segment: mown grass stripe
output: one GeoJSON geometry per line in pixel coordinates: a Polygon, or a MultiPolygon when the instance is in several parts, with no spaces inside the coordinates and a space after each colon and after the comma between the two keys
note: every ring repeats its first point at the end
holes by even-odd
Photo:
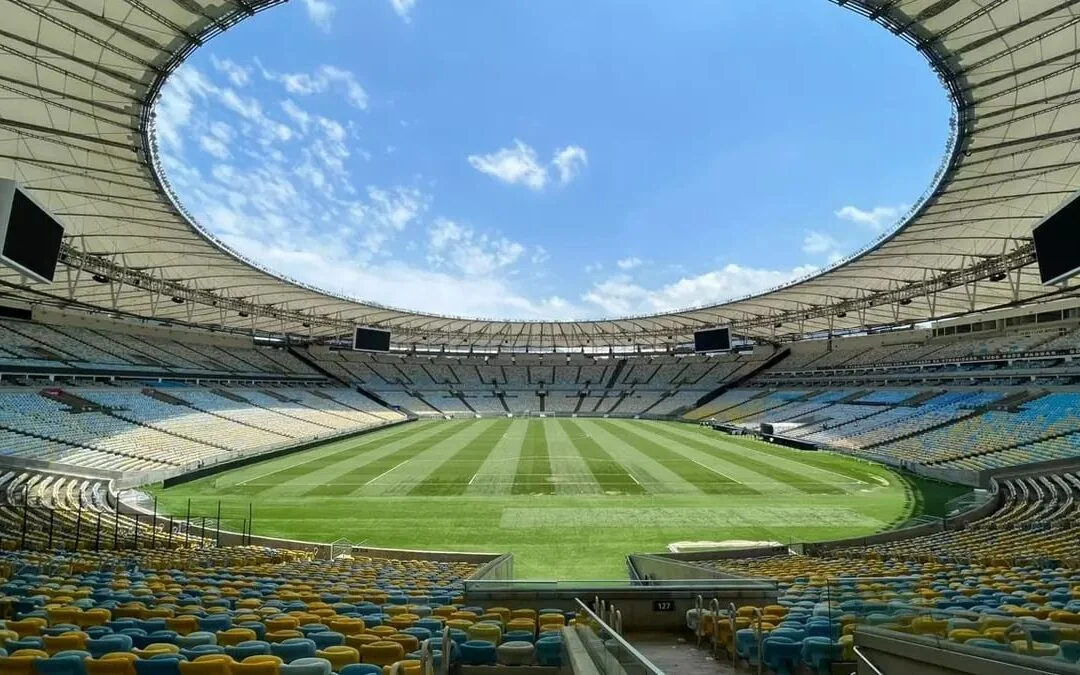
{"type": "MultiPolygon", "coordinates": [[[[276,470],[263,474],[257,474],[228,488],[238,494],[257,495],[267,491],[275,491],[280,489],[281,484],[293,478],[299,477],[330,466],[341,461],[373,451],[406,437],[430,430],[430,423],[420,422],[395,427],[396,431],[376,432],[340,449],[299,463],[294,461],[276,470]]],[[[256,464],[245,468],[254,469],[260,465],[256,464]]],[[[307,451],[301,457],[307,457],[307,451]]],[[[271,462],[280,460],[267,460],[271,462]]]]}
{"type": "Polygon", "coordinates": [[[840,475],[862,483],[876,484],[875,479],[877,475],[867,467],[853,464],[851,459],[838,457],[832,453],[821,451],[792,450],[780,447],[761,447],[765,444],[758,442],[754,445],[733,437],[730,441],[747,448],[782,459],[806,465],[824,471],[840,475]]]}
{"type": "Polygon", "coordinates": [[[511,494],[554,494],[556,490],[554,483],[550,480],[552,476],[550,460],[543,420],[530,420],[523,441],[522,451],[518,463],[511,494]]]}
{"type": "Polygon", "coordinates": [[[435,433],[408,444],[391,453],[355,468],[342,474],[326,485],[312,488],[303,494],[307,496],[344,496],[350,494],[374,478],[380,476],[406,461],[410,460],[439,443],[447,440],[469,429],[470,425],[466,423],[444,422],[444,426],[435,433]]]}
{"type": "Polygon", "coordinates": [[[495,448],[498,442],[511,426],[511,419],[502,419],[496,421],[470,442],[466,444],[437,467],[421,482],[412,487],[408,495],[451,496],[464,494],[471,480],[495,448]]]}
{"type": "Polygon", "coordinates": [[[623,464],[617,461],[606,451],[574,421],[564,419],[557,421],[574,447],[584,460],[594,478],[604,491],[628,494],[645,494],[645,489],[626,470],[623,464]]]}
{"type": "Polygon", "coordinates": [[[811,494],[848,494],[843,489],[776,466],[750,457],[745,454],[734,452],[726,448],[676,432],[661,425],[657,425],[654,432],[684,445],[712,455],[731,463],[789,485],[796,490],[811,494]]]}
{"type": "Polygon", "coordinates": [[[756,494],[757,491],[739,482],[715,472],[685,456],[667,448],[652,440],[628,429],[623,425],[614,423],[609,420],[600,420],[596,422],[609,433],[643,453],[658,461],[681,478],[707,494],[756,494]]]}

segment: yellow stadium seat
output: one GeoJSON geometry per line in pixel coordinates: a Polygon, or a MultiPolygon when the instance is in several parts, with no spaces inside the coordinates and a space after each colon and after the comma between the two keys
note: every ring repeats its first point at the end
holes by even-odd
{"type": "Polygon", "coordinates": [[[44,650],[51,655],[61,651],[70,650],[85,650],[86,642],[90,637],[85,633],[73,631],[69,631],[57,636],[45,635],[43,638],[44,650]]]}
{"type": "Polygon", "coordinates": [[[316,656],[325,659],[331,663],[333,672],[339,672],[346,666],[352,664],[359,663],[360,659],[359,650],[349,646],[340,645],[336,646],[331,646],[316,652],[316,656]]]}
{"type": "Polygon", "coordinates": [[[18,655],[0,657],[0,673],[7,675],[36,675],[36,671],[34,667],[34,662],[40,658],[47,658],[48,655],[43,653],[41,656],[24,653],[31,650],[21,650],[18,655]]]}
{"type": "Polygon", "coordinates": [[[365,624],[362,618],[344,617],[339,617],[332,620],[327,624],[331,631],[339,632],[346,636],[362,634],[365,630],[365,624]]]}
{"type": "Polygon", "coordinates": [[[380,641],[362,646],[360,652],[361,662],[384,666],[388,666],[402,659],[405,653],[403,648],[400,644],[390,641],[380,641]]]}
{"type": "Polygon", "coordinates": [[[177,616],[175,617],[169,617],[165,618],[166,629],[174,631],[180,635],[185,636],[191,633],[199,631],[200,627],[196,616],[177,616]]]}
{"type": "Polygon", "coordinates": [[[216,632],[216,638],[217,644],[223,646],[234,646],[242,642],[254,640],[257,638],[255,631],[245,628],[231,628],[227,630],[216,632]]]}
{"type": "Polygon", "coordinates": [[[141,649],[133,649],[132,652],[141,659],[150,659],[155,656],[167,654],[175,654],[179,652],[179,646],[169,643],[152,643],[141,649]]]}

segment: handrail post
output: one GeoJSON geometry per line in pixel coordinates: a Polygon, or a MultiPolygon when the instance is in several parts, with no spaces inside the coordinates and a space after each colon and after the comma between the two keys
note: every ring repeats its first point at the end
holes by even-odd
{"type": "Polygon", "coordinates": [[[442,660],[440,666],[441,675],[450,675],[452,647],[449,627],[444,627],[443,631],[442,654],[442,660]]]}
{"type": "Polygon", "coordinates": [[[712,615],[713,627],[712,641],[713,641],[712,651],[714,658],[718,655],[720,637],[719,630],[721,611],[720,602],[718,598],[711,598],[709,605],[709,611],[712,615]]]}
{"type": "Polygon", "coordinates": [[[695,627],[696,646],[700,647],[701,640],[704,632],[703,628],[704,620],[704,603],[702,594],[697,594],[695,598],[695,603],[694,607],[697,619],[695,627]]]}
{"type": "Polygon", "coordinates": [[[757,669],[758,675],[762,675],[763,671],[763,613],[761,609],[757,607],[753,608],[757,624],[756,637],[758,653],[758,660],[757,669]]]}
{"type": "MultiPolygon", "coordinates": [[[[664,675],[662,671],[653,664],[622,636],[616,626],[608,623],[599,615],[579,598],[575,598],[574,602],[583,616],[588,618],[587,623],[581,625],[589,626],[593,632],[600,636],[605,636],[618,645],[618,652],[611,651],[610,647],[604,650],[606,654],[605,659],[609,660],[613,658],[620,664],[623,660],[620,654],[632,662],[636,662],[640,668],[634,671],[647,675],[664,675]]],[[[613,622],[617,625],[621,624],[621,611],[609,604],[613,622]]],[[[601,667],[596,655],[591,655],[597,667],[601,667]]]]}
{"type": "Polygon", "coordinates": [[[1014,623],[1006,630],[1005,635],[1007,642],[1016,629],[1023,633],[1025,639],[1029,654],[1033,654],[1034,650],[1034,641],[1029,628],[1018,622],[1019,623],[1014,623]]]}
{"type": "Polygon", "coordinates": [[[729,620],[731,629],[732,649],[731,648],[732,666],[733,670],[737,670],[737,651],[735,648],[735,636],[737,628],[737,609],[734,603],[730,601],[729,606],[729,620]]]}

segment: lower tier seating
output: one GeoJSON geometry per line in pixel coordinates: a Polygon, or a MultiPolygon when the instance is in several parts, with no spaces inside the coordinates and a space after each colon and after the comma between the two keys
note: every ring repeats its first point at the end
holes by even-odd
{"type": "MultiPolygon", "coordinates": [[[[837,661],[851,646],[850,635],[859,624],[985,648],[1076,662],[1080,656],[1080,521],[1077,516],[1080,476],[1070,473],[1008,480],[1001,484],[999,509],[983,519],[935,533],[866,546],[827,547],[815,555],[786,555],[697,561],[693,564],[730,575],[777,579],[780,594],[777,606],[765,607],[762,628],[767,634],[765,652],[771,637],[804,643],[813,634],[835,647],[837,661]]],[[[756,646],[758,637],[743,632],[752,629],[753,610],[741,612],[736,631],[716,631],[730,649],[739,650],[740,639],[756,646]]]]}
{"type": "Polygon", "coordinates": [[[91,673],[170,671],[182,675],[243,672],[274,674],[307,673],[361,675],[394,666],[396,672],[417,672],[424,653],[451,666],[540,666],[557,673],[562,664],[561,629],[576,620],[575,613],[556,608],[477,606],[463,602],[462,581],[477,570],[472,563],[362,557],[319,561],[302,553],[257,547],[185,549],[168,553],[141,552],[120,558],[113,553],[41,554],[14,553],[0,558],[0,594],[13,610],[13,618],[0,623],[0,672],[37,667],[50,674],[72,664],[91,673]]]}
{"type": "Polygon", "coordinates": [[[51,388],[46,390],[0,389],[0,465],[43,468],[41,463],[114,472],[158,471],[200,466],[219,461],[231,452],[269,449],[346,432],[358,431],[406,418],[402,413],[380,407],[376,412],[370,399],[359,408],[353,391],[334,388],[211,389],[199,387],[165,387],[95,387],[51,388]]]}

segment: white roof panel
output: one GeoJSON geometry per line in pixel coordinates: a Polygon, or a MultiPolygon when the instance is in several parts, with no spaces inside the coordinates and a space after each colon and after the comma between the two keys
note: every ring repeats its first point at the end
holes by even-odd
{"type": "Polygon", "coordinates": [[[1039,284],[1030,237],[1031,227],[1080,187],[1080,41],[1080,3],[1057,0],[831,0],[884,25],[923,53],[947,86],[957,107],[955,145],[947,154],[936,187],[896,232],[839,266],[784,288],[713,306],[650,316],[600,321],[552,322],[463,319],[399,310],[333,295],[282,278],[228,252],[178,210],[153,159],[152,103],[166,76],[192,51],[236,22],[254,17],[282,0],[0,0],[0,176],[17,179],[65,221],[69,236],[57,281],[50,286],[26,286],[14,272],[0,272],[6,295],[219,327],[323,336],[346,335],[352,322],[390,329],[404,342],[547,347],[557,346],[654,345],[687,340],[694,329],[732,322],[739,334],[761,338],[922,320],[1037,298],[1049,292],[1039,284]],[[1010,270],[1005,279],[991,283],[987,276],[1010,270]]]}

